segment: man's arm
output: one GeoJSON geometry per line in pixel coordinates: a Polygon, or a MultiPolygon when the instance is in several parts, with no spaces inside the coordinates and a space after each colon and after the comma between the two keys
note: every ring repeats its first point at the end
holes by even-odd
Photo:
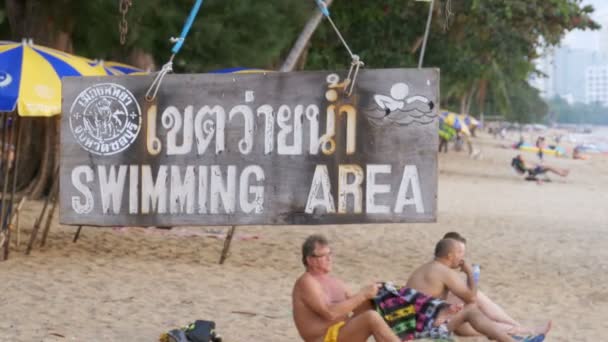
{"type": "Polygon", "coordinates": [[[333,304],[329,304],[324,300],[325,295],[319,283],[311,277],[303,277],[301,284],[301,297],[302,301],[321,317],[329,321],[334,321],[347,316],[356,308],[366,301],[371,299],[377,294],[377,285],[371,285],[366,287],[357,293],[352,295],[342,302],[333,304]]]}
{"type": "Polygon", "coordinates": [[[455,271],[446,269],[442,275],[444,284],[446,285],[449,291],[459,298],[464,302],[468,304],[476,302],[477,292],[477,288],[473,276],[471,267],[464,262],[460,269],[467,275],[467,281],[465,286],[461,279],[455,271]]]}

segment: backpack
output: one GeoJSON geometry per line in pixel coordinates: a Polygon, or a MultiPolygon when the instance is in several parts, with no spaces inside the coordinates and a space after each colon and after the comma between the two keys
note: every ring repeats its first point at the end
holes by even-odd
{"type": "Polygon", "coordinates": [[[186,336],[190,342],[221,342],[222,340],[220,336],[216,333],[215,328],[215,322],[211,321],[197,320],[193,323],[192,323],[185,328],[185,332],[186,336]]]}
{"type": "Polygon", "coordinates": [[[161,335],[160,340],[162,342],[222,342],[222,339],[220,335],[215,332],[215,322],[202,320],[197,320],[181,329],[174,329],[161,335]]]}

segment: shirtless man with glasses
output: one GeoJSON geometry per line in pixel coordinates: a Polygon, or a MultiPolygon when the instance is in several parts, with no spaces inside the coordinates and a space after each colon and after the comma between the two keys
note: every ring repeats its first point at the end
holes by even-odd
{"type": "Polygon", "coordinates": [[[305,342],[365,342],[371,335],[379,342],[399,342],[399,339],[376,311],[371,310],[371,300],[377,295],[380,284],[372,284],[365,287],[356,294],[352,294],[341,280],[330,275],[332,264],[332,251],[326,238],[320,235],[312,235],[307,238],[302,247],[302,261],[306,270],[297,280],[294,286],[292,296],[293,312],[296,328],[305,342]]]}

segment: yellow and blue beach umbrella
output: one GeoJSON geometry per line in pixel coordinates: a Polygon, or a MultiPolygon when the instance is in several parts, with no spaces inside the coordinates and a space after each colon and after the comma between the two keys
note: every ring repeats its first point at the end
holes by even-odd
{"type": "Polygon", "coordinates": [[[479,127],[480,126],[480,122],[474,117],[468,114],[459,114],[460,117],[465,123],[469,128],[475,126],[475,127],[479,127]]]}
{"type": "Polygon", "coordinates": [[[441,111],[439,119],[442,122],[465,134],[470,136],[470,131],[468,126],[465,122],[460,116],[461,115],[451,112],[445,111],[441,111]]]}
{"type": "Polygon", "coordinates": [[[57,50],[37,45],[23,41],[22,43],[8,42],[0,42],[0,112],[10,112],[16,109],[20,116],[38,116],[47,117],[61,114],[61,78],[68,76],[102,76],[106,74],[88,64],[84,58],[76,56],[57,50]]]}
{"type": "Polygon", "coordinates": [[[104,63],[104,67],[115,75],[122,75],[137,74],[146,73],[144,70],[125,64],[117,62],[110,61],[106,61],[102,63],[104,63]]]}
{"type": "Polygon", "coordinates": [[[210,73],[221,74],[246,74],[261,73],[265,73],[272,72],[274,71],[261,69],[251,68],[239,67],[235,67],[233,68],[228,68],[211,71],[210,72],[210,73]]]}
{"type": "Polygon", "coordinates": [[[147,74],[145,71],[130,65],[125,64],[117,62],[100,60],[87,60],[88,64],[93,67],[98,69],[106,75],[111,75],[115,76],[120,75],[131,75],[142,74],[147,74]]]}

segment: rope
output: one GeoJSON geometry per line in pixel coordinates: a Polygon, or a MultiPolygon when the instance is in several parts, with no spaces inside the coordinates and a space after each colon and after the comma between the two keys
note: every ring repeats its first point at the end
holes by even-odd
{"type": "Polygon", "coordinates": [[[161,69],[156,76],[145,95],[146,100],[151,102],[155,99],[161,84],[165,76],[169,73],[173,71],[172,67],[175,56],[179,52],[185,41],[185,39],[198,13],[203,2],[203,0],[197,0],[195,4],[191,10],[182,30],[179,38],[171,37],[169,41],[175,43],[171,51],[172,54],[169,60],[161,69]]]}
{"type": "Polygon", "coordinates": [[[319,9],[323,15],[327,18],[337,35],[349,54],[351,58],[351,64],[348,75],[345,81],[345,86],[344,90],[347,92],[347,96],[350,96],[352,94],[355,84],[356,78],[358,74],[360,67],[364,66],[364,62],[360,58],[359,56],[353,53],[346,41],[337,27],[331,18],[329,10],[327,4],[322,0],[315,0],[319,9]],[[350,76],[353,76],[352,82],[351,80],[350,76]],[[347,88],[350,86],[350,89],[347,88]]]}
{"type": "Polygon", "coordinates": [[[179,38],[172,38],[172,41],[176,42],[172,50],[173,55],[177,54],[181,48],[190,29],[203,2],[203,0],[197,0],[191,11],[187,20],[182,30],[181,34],[179,38]]]}

